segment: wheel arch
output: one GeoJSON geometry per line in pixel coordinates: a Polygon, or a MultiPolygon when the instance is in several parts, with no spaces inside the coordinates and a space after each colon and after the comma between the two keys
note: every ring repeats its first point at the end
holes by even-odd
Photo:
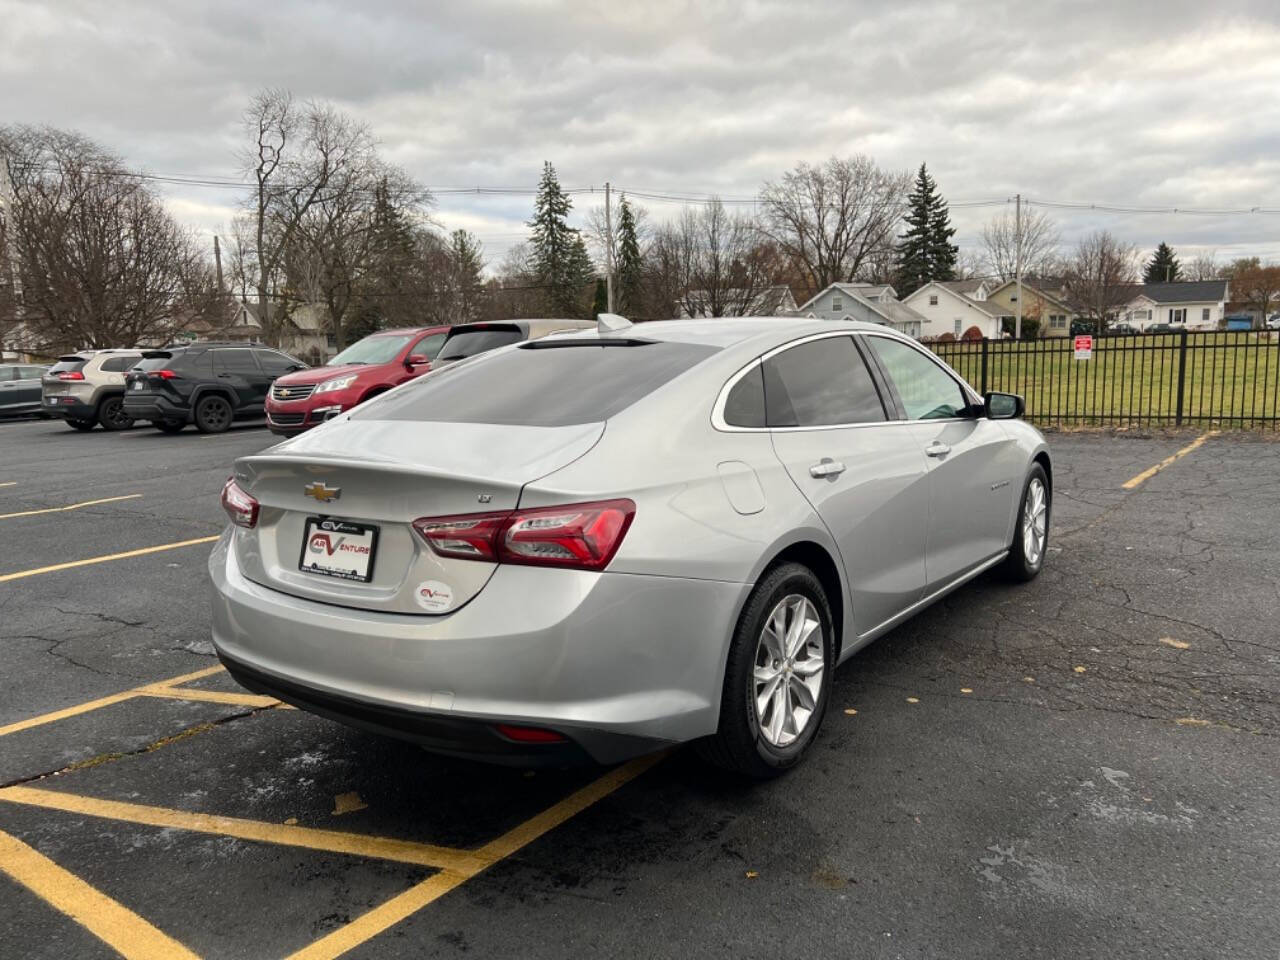
{"type": "Polygon", "coordinates": [[[804,566],[813,572],[823,586],[832,614],[837,661],[844,646],[844,634],[847,617],[847,594],[839,563],[827,547],[814,540],[805,539],[793,542],[778,550],[764,565],[757,577],[757,581],[769,571],[786,563],[793,562],[804,566]]]}
{"type": "Polygon", "coordinates": [[[1045,472],[1047,490],[1051,502],[1052,499],[1053,487],[1053,475],[1051,461],[1047,449],[1042,448],[1032,458],[1032,463],[1039,463],[1045,472]]]}

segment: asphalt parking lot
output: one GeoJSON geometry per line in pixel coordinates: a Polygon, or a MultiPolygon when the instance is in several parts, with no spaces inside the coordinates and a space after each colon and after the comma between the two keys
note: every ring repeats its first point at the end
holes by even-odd
{"type": "Polygon", "coordinates": [[[238,689],[217,666],[208,639],[205,558],[223,523],[216,497],[233,458],[271,445],[264,429],[244,426],[222,435],[75,434],[57,422],[0,423],[0,956],[9,957],[752,957],[1277,957],[1280,915],[1280,443],[1235,436],[1136,438],[1054,435],[1055,506],[1048,564],[1039,580],[1018,588],[984,577],[874,644],[837,673],[832,708],[811,759],[781,781],[750,786],[706,772],[688,750],[607,770],[522,771],[437,759],[410,746],[351,731],[238,689]]]}

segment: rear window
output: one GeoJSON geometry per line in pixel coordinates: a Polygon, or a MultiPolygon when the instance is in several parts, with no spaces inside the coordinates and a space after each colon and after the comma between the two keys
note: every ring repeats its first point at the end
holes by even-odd
{"type": "Polygon", "coordinates": [[[455,422],[532,426],[561,426],[602,421],[616,414],[718,351],[717,347],[675,342],[653,342],[632,346],[582,346],[581,342],[549,348],[543,339],[540,349],[515,349],[436,371],[351,414],[351,419],[455,422]]]}
{"type": "Polygon", "coordinates": [[[458,360],[522,341],[523,337],[521,330],[513,325],[483,329],[460,330],[451,333],[437,356],[436,360],[458,360]]]}
{"type": "Polygon", "coordinates": [[[52,375],[65,372],[81,372],[89,360],[77,357],[65,357],[60,359],[48,369],[47,374],[52,375]]]}
{"type": "Polygon", "coordinates": [[[172,355],[166,353],[161,355],[149,354],[145,356],[130,369],[140,371],[146,371],[162,369],[167,367],[172,362],[172,355]]]}
{"type": "Polygon", "coordinates": [[[133,356],[124,356],[111,357],[103,361],[99,369],[104,372],[122,372],[128,370],[137,362],[138,358],[133,356]]]}

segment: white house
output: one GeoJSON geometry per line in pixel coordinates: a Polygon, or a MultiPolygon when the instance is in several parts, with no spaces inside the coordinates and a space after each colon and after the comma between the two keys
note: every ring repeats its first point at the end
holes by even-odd
{"type": "Polygon", "coordinates": [[[922,339],[933,339],[948,334],[958,339],[975,326],[983,337],[995,339],[1002,337],[1001,315],[1007,312],[1001,306],[987,303],[988,286],[986,281],[976,280],[930,281],[901,301],[922,317],[922,339]]]}
{"type": "Polygon", "coordinates": [[[1159,322],[1191,330],[1218,330],[1226,314],[1226,304],[1229,299],[1229,280],[1212,280],[1145,284],[1135,287],[1133,297],[1119,313],[1122,319],[1141,329],[1159,322]]]}
{"type": "Polygon", "coordinates": [[[800,315],[815,319],[857,320],[889,326],[912,337],[920,338],[923,318],[909,307],[898,301],[893,287],[887,284],[873,284],[857,282],[844,283],[838,282],[830,285],[797,309],[800,315]]]}

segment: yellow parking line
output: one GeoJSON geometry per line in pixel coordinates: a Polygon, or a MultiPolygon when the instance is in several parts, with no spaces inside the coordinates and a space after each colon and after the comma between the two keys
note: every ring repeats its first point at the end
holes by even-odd
{"type": "MultiPolygon", "coordinates": [[[[0,736],[17,732],[95,710],[140,696],[144,688],[134,688],[80,704],[12,723],[4,726],[0,726],[0,736]]],[[[220,672],[224,669],[221,664],[149,685],[145,688],[156,691],[167,690],[174,685],[193,681],[220,672]]]]}
{"type": "Polygon", "coordinates": [[[252,694],[198,689],[175,689],[160,687],[145,687],[137,691],[140,696],[197,701],[262,708],[277,706],[281,702],[273,697],[252,694]]]}
{"type": "Polygon", "coordinates": [[[482,863],[473,852],[403,840],[185,811],[102,799],[23,786],[0,788],[0,801],[143,825],[234,837],[238,839],[388,860],[422,866],[433,867],[471,874],[482,863]]]}
{"type": "Polygon", "coordinates": [[[0,482],[0,488],[13,486],[18,484],[15,480],[10,482],[0,482]]]}
{"type": "Polygon", "coordinates": [[[7,519],[76,510],[91,506],[141,498],[143,494],[133,494],[81,502],[61,507],[43,508],[9,513],[0,515],[0,520],[7,519]]]}
{"type": "Polygon", "coordinates": [[[290,956],[287,960],[331,960],[364,943],[398,923],[494,864],[508,857],[536,839],[615,791],[656,764],[664,755],[655,755],[634,760],[610,772],[475,852],[475,865],[469,870],[445,870],[369,911],[290,956]]]}
{"type": "Polygon", "coordinates": [[[1218,435],[1219,431],[1215,430],[1207,432],[1185,447],[1179,450],[1170,456],[1127,481],[1123,485],[1123,489],[1134,489],[1168,466],[1197,449],[1207,441],[1210,437],[1218,435]]]}
{"type": "Polygon", "coordinates": [[[128,960],[198,960],[197,955],[118,902],[108,897],[18,839],[0,830],[0,869],[53,907],[78,923],[128,960]]]}
{"type": "Polygon", "coordinates": [[[53,572],[89,565],[150,554],[190,546],[215,542],[219,537],[215,535],[144,548],[113,554],[62,563],[39,568],[0,575],[0,583],[53,572]]]}

